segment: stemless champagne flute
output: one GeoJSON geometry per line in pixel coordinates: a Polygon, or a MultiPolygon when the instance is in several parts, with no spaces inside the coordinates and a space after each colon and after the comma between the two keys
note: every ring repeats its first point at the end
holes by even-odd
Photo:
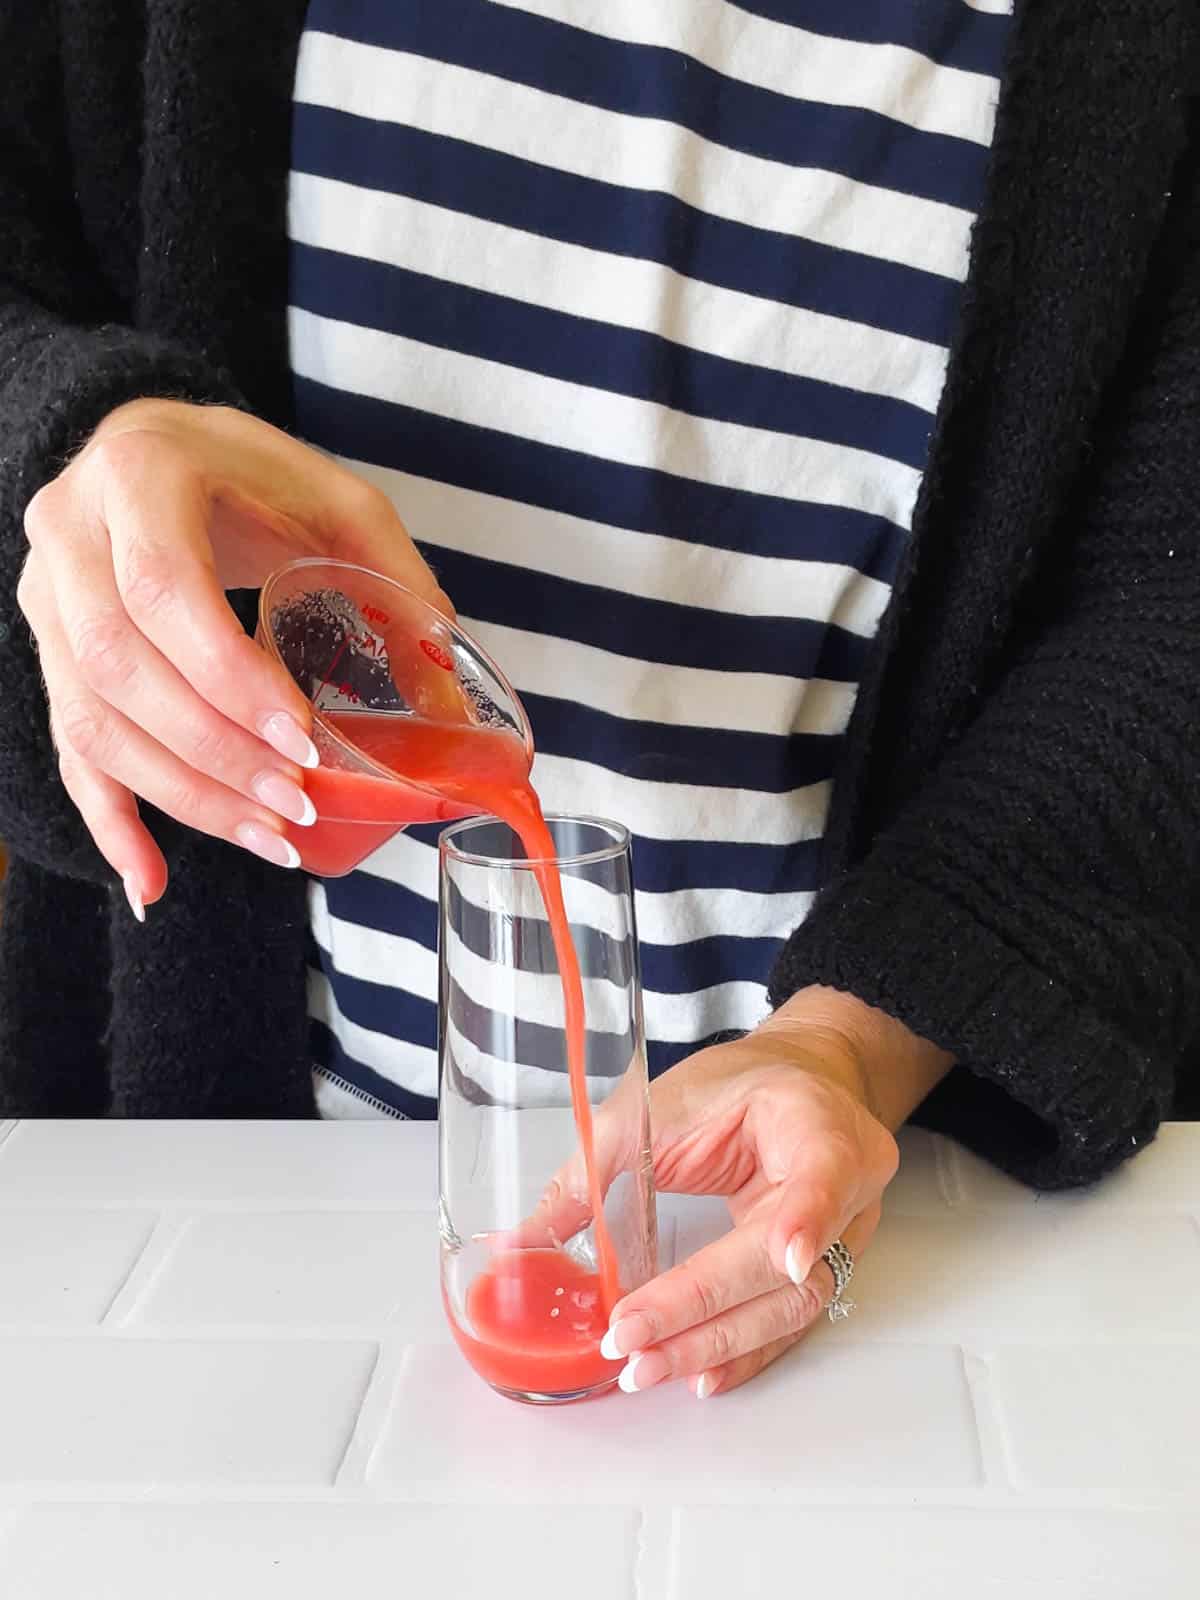
{"type": "Polygon", "coordinates": [[[609,1320],[601,1252],[611,1250],[618,1294],[633,1291],[656,1272],[656,1222],[650,1160],[648,1092],[628,832],[616,823],[554,815],[546,819],[556,853],[552,863],[530,862],[509,826],[488,817],[460,823],[441,835],[440,1006],[440,1219],[443,1298],[456,1341],[476,1371],[503,1395],[537,1404],[576,1400],[612,1386],[622,1363],[605,1361],[598,1349],[609,1320]],[[602,1228],[596,1227],[568,1080],[563,989],[538,877],[547,867],[558,872],[584,989],[586,1084],[603,1205],[602,1228]]]}

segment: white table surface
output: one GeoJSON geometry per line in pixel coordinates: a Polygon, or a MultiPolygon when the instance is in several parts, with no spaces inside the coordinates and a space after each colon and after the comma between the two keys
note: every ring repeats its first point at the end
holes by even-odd
{"type": "MultiPolygon", "coordinates": [[[[854,1283],[859,1310],[739,1393],[699,1403],[678,1386],[547,1412],[498,1399],[463,1365],[443,1322],[436,1277],[433,1128],[411,1124],[0,1123],[0,1595],[6,1600],[393,1600],[396,1595],[464,1600],[704,1600],[797,1594],[852,1600],[1098,1600],[1196,1600],[1200,1579],[1200,1128],[1178,1125],[1095,1193],[1040,1200],[938,1139],[908,1135],[889,1217],[854,1283]]],[[[685,1254],[723,1225],[713,1202],[660,1202],[666,1257],[685,1254]]]]}

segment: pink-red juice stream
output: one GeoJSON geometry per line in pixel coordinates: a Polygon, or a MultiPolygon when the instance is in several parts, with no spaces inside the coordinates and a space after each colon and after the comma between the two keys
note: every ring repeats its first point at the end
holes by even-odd
{"type": "Polygon", "coordinates": [[[346,871],[376,845],[360,846],[365,823],[379,823],[384,839],[406,822],[447,820],[486,811],[504,821],[520,839],[543,898],[562,983],[568,1075],[574,1115],[584,1160],[600,1272],[591,1274],[560,1250],[509,1251],[497,1257],[471,1285],[467,1309],[478,1337],[467,1336],[452,1315],[451,1325],[465,1354],[483,1377],[504,1387],[543,1393],[567,1392],[611,1380],[614,1368],[599,1355],[599,1343],[621,1290],[615,1252],[605,1217],[586,1076],[586,1019],[582,979],[570,931],[553,841],[530,781],[525,747],[514,735],[473,725],[446,725],[353,711],[325,716],[338,731],[373,760],[399,774],[397,781],[324,767],[305,776],[318,816],[316,825],[293,835],[310,871],[346,871]]]}

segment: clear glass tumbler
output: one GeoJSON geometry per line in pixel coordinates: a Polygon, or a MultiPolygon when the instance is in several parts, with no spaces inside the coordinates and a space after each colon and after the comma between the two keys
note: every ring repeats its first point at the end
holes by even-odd
{"type": "MultiPolygon", "coordinates": [[[[441,835],[440,1010],[440,1225],[443,1298],[456,1340],[474,1369],[500,1393],[530,1403],[571,1402],[613,1386],[622,1363],[604,1360],[598,1349],[611,1309],[570,1094],[561,979],[535,869],[507,824],[483,817],[452,826],[441,835]]],[[[628,831],[593,818],[547,817],[585,995],[587,1087],[603,1200],[602,1230],[610,1242],[619,1294],[631,1292],[656,1272],[656,1216],[651,1174],[647,1076],[628,831]]]]}

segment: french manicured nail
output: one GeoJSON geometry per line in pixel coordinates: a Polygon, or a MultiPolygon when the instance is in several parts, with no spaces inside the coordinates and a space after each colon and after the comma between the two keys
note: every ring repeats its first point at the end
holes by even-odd
{"type": "Polygon", "coordinates": [[[125,894],[131,910],[136,919],[140,923],[144,923],[146,919],[145,907],[141,890],[136,875],[130,872],[123,876],[123,885],[125,894]]]}
{"type": "Polygon", "coordinates": [[[715,1389],[715,1380],[711,1374],[707,1372],[699,1376],[695,1392],[697,1399],[703,1400],[711,1396],[715,1389]]]}
{"type": "Polygon", "coordinates": [[[302,788],[281,772],[267,770],[260,773],[251,781],[251,791],[260,802],[286,819],[302,826],[311,826],[316,820],[316,810],[311,800],[302,788]]]}
{"type": "Polygon", "coordinates": [[[800,1234],[795,1234],[788,1245],[785,1257],[786,1268],[788,1276],[795,1285],[799,1287],[805,1282],[809,1269],[802,1254],[804,1240],[800,1234]]]}
{"type": "Polygon", "coordinates": [[[236,838],[242,846],[266,861],[282,867],[294,868],[300,865],[300,854],[290,842],[266,826],[253,822],[247,822],[239,825],[235,831],[236,838]]]}
{"type": "Polygon", "coordinates": [[[280,712],[265,716],[258,724],[258,732],[279,754],[305,768],[315,768],[319,763],[318,751],[312,741],[290,714],[280,712]]]}
{"type": "Polygon", "coordinates": [[[641,1314],[634,1314],[627,1317],[619,1318],[607,1331],[600,1345],[600,1353],[604,1359],[615,1361],[627,1356],[653,1342],[653,1332],[648,1318],[641,1314]]]}
{"type": "Polygon", "coordinates": [[[669,1361],[660,1353],[655,1351],[640,1351],[632,1354],[619,1376],[618,1383],[621,1390],[627,1393],[641,1392],[653,1386],[668,1376],[670,1369],[669,1361]]]}
{"type": "Polygon", "coordinates": [[[638,1387],[637,1378],[637,1368],[644,1358],[644,1353],[636,1353],[630,1357],[618,1378],[618,1386],[623,1392],[630,1393],[636,1392],[638,1387]]]}

